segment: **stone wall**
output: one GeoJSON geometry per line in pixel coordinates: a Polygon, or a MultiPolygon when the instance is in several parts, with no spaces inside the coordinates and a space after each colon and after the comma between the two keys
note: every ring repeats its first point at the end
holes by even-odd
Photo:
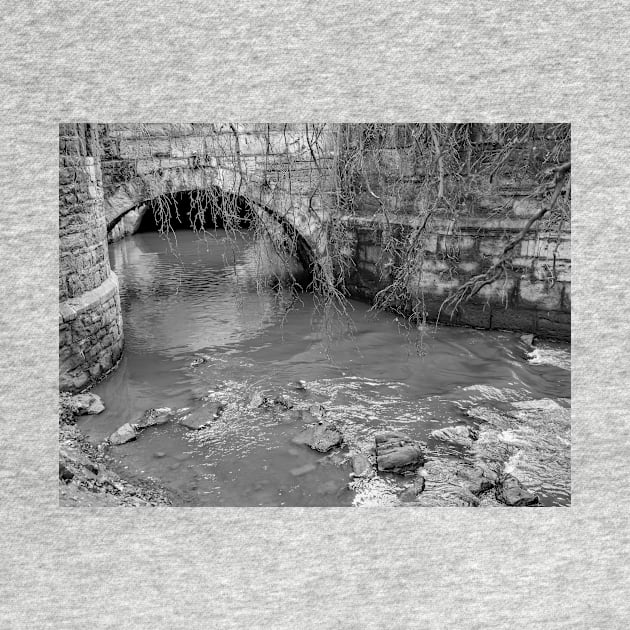
{"type": "Polygon", "coordinates": [[[116,364],[122,352],[123,344],[121,313],[117,279],[111,270],[108,256],[102,186],[95,127],[85,124],[61,124],[60,129],[59,152],[59,228],[60,250],[59,318],[60,390],[79,391],[100,378],[116,364]]]}
{"type": "MultiPolygon", "coordinates": [[[[455,218],[452,212],[436,210],[427,221],[420,240],[421,244],[415,260],[416,271],[408,284],[409,293],[423,306],[430,320],[439,319],[445,323],[531,332],[539,336],[570,339],[571,290],[570,220],[550,228],[534,227],[516,248],[509,272],[498,281],[486,286],[468,302],[462,303],[453,316],[440,309],[446,297],[473,276],[485,271],[497,260],[505,245],[523,229],[530,218],[540,210],[540,202],[532,195],[536,183],[513,177],[509,172],[491,185],[484,181],[480,187],[482,192],[459,208],[455,218]]],[[[353,256],[356,267],[349,275],[348,286],[353,296],[369,301],[393,279],[392,270],[391,235],[404,242],[425,219],[426,211],[423,194],[424,176],[407,143],[395,138],[390,147],[384,151],[378,164],[368,165],[366,175],[371,183],[370,190],[357,190],[354,215],[347,218],[352,237],[353,256]],[[387,183],[396,179],[396,196],[387,183]]],[[[398,305],[409,311],[409,305],[398,305]]]]}
{"type": "Polygon", "coordinates": [[[324,244],[319,242],[330,203],[330,171],[334,158],[333,136],[327,128],[322,132],[322,125],[272,124],[99,124],[99,139],[105,198],[104,207],[111,240],[133,232],[138,226],[137,217],[143,204],[165,193],[215,189],[243,197],[294,227],[315,251],[324,244]]]}
{"type": "MultiPolygon", "coordinates": [[[[116,239],[135,232],[150,201],[166,193],[215,189],[243,197],[277,220],[293,227],[322,268],[329,268],[327,226],[335,207],[335,139],[333,126],[245,124],[65,124],[60,126],[59,210],[60,214],[60,388],[76,391],[98,380],[116,364],[122,352],[123,336],[117,280],[108,263],[107,238],[116,239]]],[[[496,260],[506,242],[519,232],[539,207],[532,195],[532,183],[507,177],[459,209],[456,220],[446,212],[435,211],[425,225],[415,273],[409,283],[410,294],[424,306],[430,318],[437,318],[444,298],[473,275],[484,271],[496,260]]],[[[452,318],[442,316],[449,323],[529,331],[542,336],[570,338],[571,287],[570,282],[570,223],[532,232],[520,245],[508,274],[461,306],[452,318]]],[[[353,297],[370,300],[392,280],[392,257],[385,245],[393,232],[403,241],[427,215],[421,192],[425,177],[403,134],[392,133],[393,140],[372,170],[367,159],[365,172],[372,189],[356,191],[352,213],[345,218],[352,237],[351,246],[356,266],[347,279],[353,297]],[[396,180],[395,195],[387,181],[396,180]]]]}

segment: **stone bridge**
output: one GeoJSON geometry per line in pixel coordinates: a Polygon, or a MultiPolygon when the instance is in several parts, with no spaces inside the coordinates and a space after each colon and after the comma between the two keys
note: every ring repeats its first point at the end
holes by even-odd
{"type": "Polygon", "coordinates": [[[115,240],[136,230],[148,203],[157,197],[172,193],[215,190],[244,198],[253,206],[293,229],[316,255],[325,249],[326,200],[329,193],[329,174],[334,156],[330,133],[309,125],[206,125],[184,124],[117,125],[111,124],[99,126],[104,194],[104,209],[110,240],[115,240]]]}
{"type": "Polygon", "coordinates": [[[60,127],[60,389],[79,390],[98,380],[116,364],[122,353],[123,339],[118,283],[109,265],[107,242],[135,231],[150,201],[171,193],[214,190],[245,198],[257,211],[273,218],[296,235],[311,259],[320,261],[325,258],[327,208],[333,153],[332,137],[321,125],[163,124],[67,124],[60,127]]]}
{"type": "MultiPolygon", "coordinates": [[[[330,125],[234,124],[60,124],[59,210],[60,214],[60,389],[79,390],[100,379],[119,359],[124,345],[117,279],[109,266],[107,242],[134,232],[151,201],[173,192],[215,191],[244,198],[259,214],[271,217],[297,237],[299,250],[324,273],[332,267],[328,257],[329,208],[335,208],[335,139],[330,125]]],[[[507,176],[504,182],[469,205],[458,219],[437,214],[428,225],[409,289],[433,320],[440,317],[444,298],[473,275],[485,270],[538,211],[541,201],[518,178],[507,176]]],[[[459,309],[452,323],[523,331],[542,336],[570,338],[571,284],[570,221],[568,216],[559,227],[536,229],[521,242],[505,278],[487,286],[459,309]]],[[[381,164],[367,165],[364,176],[372,181],[372,190],[354,189],[352,213],[343,219],[348,232],[348,249],[353,263],[347,271],[346,286],[352,296],[370,301],[389,282],[388,235],[393,228],[405,239],[424,212],[417,205],[422,202],[423,178],[421,166],[402,135],[393,134],[392,145],[380,155],[381,164]],[[386,226],[381,206],[388,208],[386,226]],[[392,181],[398,193],[392,195],[392,181]]]]}

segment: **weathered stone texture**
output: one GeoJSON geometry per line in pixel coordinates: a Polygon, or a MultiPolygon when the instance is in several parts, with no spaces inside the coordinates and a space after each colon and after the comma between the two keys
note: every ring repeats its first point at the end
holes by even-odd
{"type": "Polygon", "coordinates": [[[60,243],[59,332],[60,390],[79,391],[98,379],[116,364],[122,352],[123,341],[121,313],[117,278],[111,271],[108,257],[101,177],[96,147],[97,142],[93,126],[85,124],[60,124],[59,227],[60,243]]]}
{"type": "Polygon", "coordinates": [[[322,209],[322,201],[329,192],[333,153],[332,134],[319,132],[312,125],[246,124],[183,125],[179,124],[139,125],[106,124],[98,126],[105,199],[104,205],[107,224],[111,229],[121,217],[140,204],[165,193],[213,189],[241,195],[256,204],[271,209],[278,218],[286,218],[307,237],[314,213],[322,209]]]}
{"type": "MultiPolygon", "coordinates": [[[[412,300],[421,300],[430,320],[439,318],[445,323],[520,330],[551,337],[570,339],[571,289],[570,224],[566,223],[559,232],[533,229],[515,249],[510,271],[498,281],[482,288],[470,301],[461,304],[453,316],[442,309],[443,300],[473,276],[482,273],[498,260],[505,247],[540,209],[540,202],[532,197],[536,183],[506,176],[497,179],[492,187],[482,182],[475,198],[470,199],[456,220],[448,213],[434,212],[423,231],[415,261],[417,270],[406,285],[412,300]]],[[[354,215],[346,220],[352,233],[353,258],[356,266],[349,274],[346,284],[354,297],[370,300],[393,280],[392,272],[398,262],[386,247],[392,235],[402,242],[409,237],[426,214],[422,174],[412,152],[408,150],[409,138],[405,137],[404,128],[393,126],[388,136],[385,151],[379,151],[378,163],[370,156],[365,156],[365,175],[372,191],[357,189],[354,215]],[[391,196],[388,184],[396,182],[396,196],[391,196]]],[[[492,126],[487,126],[485,134],[492,134],[492,126]]],[[[410,303],[398,306],[411,310],[410,303]]]]}

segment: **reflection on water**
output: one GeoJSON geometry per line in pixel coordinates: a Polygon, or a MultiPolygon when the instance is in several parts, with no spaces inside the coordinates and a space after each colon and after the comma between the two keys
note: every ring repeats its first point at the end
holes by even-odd
{"type": "MultiPolygon", "coordinates": [[[[137,441],[116,448],[130,475],[152,476],[178,492],[184,505],[351,505],[356,495],[348,489],[349,469],[337,456],[327,457],[290,442],[301,426],[291,414],[249,408],[252,393],[263,391],[287,392],[298,408],[321,402],[342,429],[350,450],[368,452],[376,429],[395,428],[426,442],[431,456],[456,460],[462,456],[461,448],[439,444],[429,436],[432,430],[448,424],[466,422],[465,409],[476,405],[528,399],[570,397],[570,372],[562,367],[526,361],[527,348],[517,334],[458,328],[430,328],[423,335],[421,356],[391,314],[368,314],[368,306],[353,301],[354,333],[340,332],[332,340],[322,337],[323,321],[309,294],[302,294],[291,310],[288,294],[259,285],[275,263],[263,245],[244,235],[231,242],[221,230],[206,239],[182,230],[172,247],[155,233],[138,234],[110,246],[111,262],[120,282],[125,336],[125,355],[117,371],[95,389],[107,406],[105,413],[82,420],[82,427],[93,441],[102,440],[124,422],[136,422],[146,409],[157,407],[198,407],[202,396],[218,399],[228,406],[221,419],[196,433],[174,423],[145,430],[137,441]],[[299,392],[288,384],[299,379],[305,381],[308,389],[299,392]]],[[[568,476],[561,479],[540,479],[546,504],[567,504],[569,494],[568,476]]],[[[569,356],[564,344],[557,351],[569,356]]]]}

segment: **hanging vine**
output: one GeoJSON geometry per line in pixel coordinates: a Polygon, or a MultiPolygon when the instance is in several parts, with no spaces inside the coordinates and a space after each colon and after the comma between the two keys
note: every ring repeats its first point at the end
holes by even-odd
{"type": "MultiPolygon", "coordinates": [[[[415,328],[427,322],[425,295],[419,283],[428,254],[427,241],[435,232],[436,221],[449,222],[452,243],[440,251],[443,258],[456,261],[460,253],[457,243],[462,223],[486,200],[492,200],[492,209],[484,214],[488,221],[509,216],[513,209],[509,185],[528,191],[525,197],[539,205],[520,232],[507,241],[500,255],[479,273],[460,282],[444,299],[440,311],[452,316],[484,287],[508,277],[517,245],[535,229],[559,236],[570,217],[570,124],[507,123],[490,125],[466,123],[364,123],[242,126],[229,124],[145,125],[134,127],[136,156],[124,162],[126,172],[118,177],[143,186],[145,199],[151,199],[156,223],[162,233],[177,242],[172,220],[181,220],[175,194],[183,181],[189,184],[188,221],[193,228],[205,236],[208,224],[221,224],[231,238],[235,238],[245,226],[271,245],[291,279],[287,285],[294,297],[301,288],[313,291],[318,305],[328,314],[347,315],[349,292],[346,285],[354,266],[353,220],[368,216],[381,233],[380,290],[376,293],[373,309],[395,311],[415,328]],[[296,227],[305,211],[316,228],[317,241],[308,253],[296,227]],[[290,265],[296,256],[306,263],[311,276],[308,287],[300,287],[290,265]]],[[[107,124],[100,131],[107,136],[107,124]]]]}

